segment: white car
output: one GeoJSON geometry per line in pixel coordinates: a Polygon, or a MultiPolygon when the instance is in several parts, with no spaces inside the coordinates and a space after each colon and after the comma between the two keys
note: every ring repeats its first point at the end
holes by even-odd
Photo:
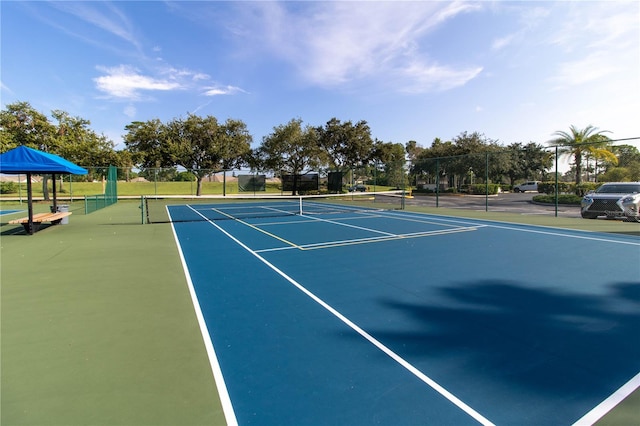
{"type": "Polygon", "coordinates": [[[605,216],[608,218],[620,217],[635,221],[640,221],[640,182],[612,182],[610,183],[605,183],[596,190],[585,195],[581,202],[581,216],[584,218],[594,219],[600,216],[605,216]]]}
{"type": "Polygon", "coordinates": [[[519,192],[534,191],[538,192],[538,181],[527,181],[514,187],[514,192],[518,193],[519,192]]]}

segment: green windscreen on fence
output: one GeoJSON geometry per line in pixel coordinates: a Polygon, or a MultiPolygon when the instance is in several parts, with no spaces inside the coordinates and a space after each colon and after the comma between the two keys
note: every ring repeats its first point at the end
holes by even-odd
{"type": "Polygon", "coordinates": [[[104,181],[104,193],[102,194],[85,196],[85,215],[111,205],[117,203],[117,168],[114,166],[108,166],[106,181],[104,181]]]}
{"type": "Polygon", "coordinates": [[[311,173],[307,174],[283,174],[281,177],[282,181],[282,185],[283,191],[317,191],[319,188],[319,175],[316,173],[311,173]]]}
{"type": "Polygon", "coordinates": [[[266,175],[237,175],[238,183],[238,192],[266,192],[266,175]]]}

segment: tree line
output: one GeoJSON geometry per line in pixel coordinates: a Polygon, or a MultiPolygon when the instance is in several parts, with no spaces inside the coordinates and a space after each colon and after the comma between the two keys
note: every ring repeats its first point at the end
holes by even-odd
{"type": "MultiPolygon", "coordinates": [[[[158,119],[135,121],[125,127],[124,150],[115,150],[113,141],[91,129],[88,120],[57,110],[51,112],[52,120],[32,107],[28,102],[17,102],[6,106],[0,113],[0,153],[20,145],[25,145],[57,154],[79,165],[97,167],[118,166],[121,170],[181,167],[192,173],[198,182],[197,194],[200,194],[202,180],[213,171],[248,168],[255,172],[301,174],[311,171],[323,172],[332,171],[348,172],[356,170],[365,175],[378,174],[397,187],[424,181],[447,180],[453,185],[469,181],[513,184],[522,179],[544,180],[553,165],[556,151],[542,144],[516,142],[505,146],[478,133],[463,132],[448,142],[436,138],[430,147],[421,147],[414,140],[403,143],[384,142],[373,137],[366,121],[342,121],[334,117],[321,126],[306,125],[298,118],[277,126],[253,149],[253,138],[243,120],[229,119],[223,122],[212,116],[203,117],[193,114],[163,122],[158,119]]],[[[572,126],[569,132],[557,131],[548,145],[560,145],[559,155],[571,156],[576,183],[582,181],[585,171],[605,176],[614,175],[621,180],[640,180],[640,152],[631,145],[613,146],[605,133],[592,126],[580,130],[572,126]],[[597,171],[591,170],[589,164],[596,165],[597,171]]]]}
{"type": "Polygon", "coordinates": [[[179,166],[193,173],[198,183],[196,194],[200,194],[201,183],[205,176],[212,172],[247,167],[254,171],[275,174],[302,174],[314,171],[338,171],[343,172],[364,168],[377,163],[383,172],[405,161],[405,152],[402,144],[385,143],[372,138],[370,129],[365,121],[353,122],[349,121],[343,122],[334,117],[323,126],[304,125],[301,119],[292,119],[288,123],[276,126],[270,134],[264,137],[260,145],[252,149],[252,137],[242,121],[229,119],[222,123],[212,116],[202,117],[190,114],[185,118],[178,118],[166,123],[155,120],[144,122],[134,122],[126,127],[125,143],[134,163],[144,168],[179,166]]]}

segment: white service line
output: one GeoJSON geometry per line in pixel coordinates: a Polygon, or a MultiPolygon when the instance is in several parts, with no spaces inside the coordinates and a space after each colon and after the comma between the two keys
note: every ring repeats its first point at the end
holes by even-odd
{"type": "Polygon", "coordinates": [[[311,216],[302,214],[301,216],[306,218],[310,218],[316,221],[324,222],[333,224],[346,227],[362,230],[369,232],[376,233],[388,236],[396,236],[396,234],[378,230],[350,224],[344,223],[337,221],[329,220],[311,216]]]}
{"type": "Polygon", "coordinates": [[[448,229],[442,230],[418,232],[405,234],[393,234],[389,236],[381,236],[344,240],[331,241],[292,246],[270,248],[255,250],[256,253],[280,251],[293,249],[304,250],[311,250],[331,248],[343,246],[352,245],[409,239],[443,235],[463,232],[474,231],[479,227],[468,227],[466,228],[448,229]]]}

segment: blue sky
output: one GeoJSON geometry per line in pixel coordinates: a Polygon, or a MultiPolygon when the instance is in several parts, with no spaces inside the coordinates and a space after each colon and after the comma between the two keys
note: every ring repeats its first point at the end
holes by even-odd
{"type": "Polygon", "coordinates": [[[427,148],[436,136],[447,141],[464,131],[477,131],[504,144],[549,141],[555,131],[592,125],[611,132],[612,139],[640,137],[640,2],[492,1],[470,2],[424,1],[402,2],[313,2],[129,1],[99,2],[1,1],[1,106],[24,100],[45,114],[57,108],[91,121],[92,129],[109,137],[120,150],[127,123],[157,118],[165,122],[189,113],[244,120],[257,145],[277,126],[298,117],[307,125],[321,126],[334,116],[343,121],[368,121],[373,137],[385,142],[415,141],[427,148]]]}

